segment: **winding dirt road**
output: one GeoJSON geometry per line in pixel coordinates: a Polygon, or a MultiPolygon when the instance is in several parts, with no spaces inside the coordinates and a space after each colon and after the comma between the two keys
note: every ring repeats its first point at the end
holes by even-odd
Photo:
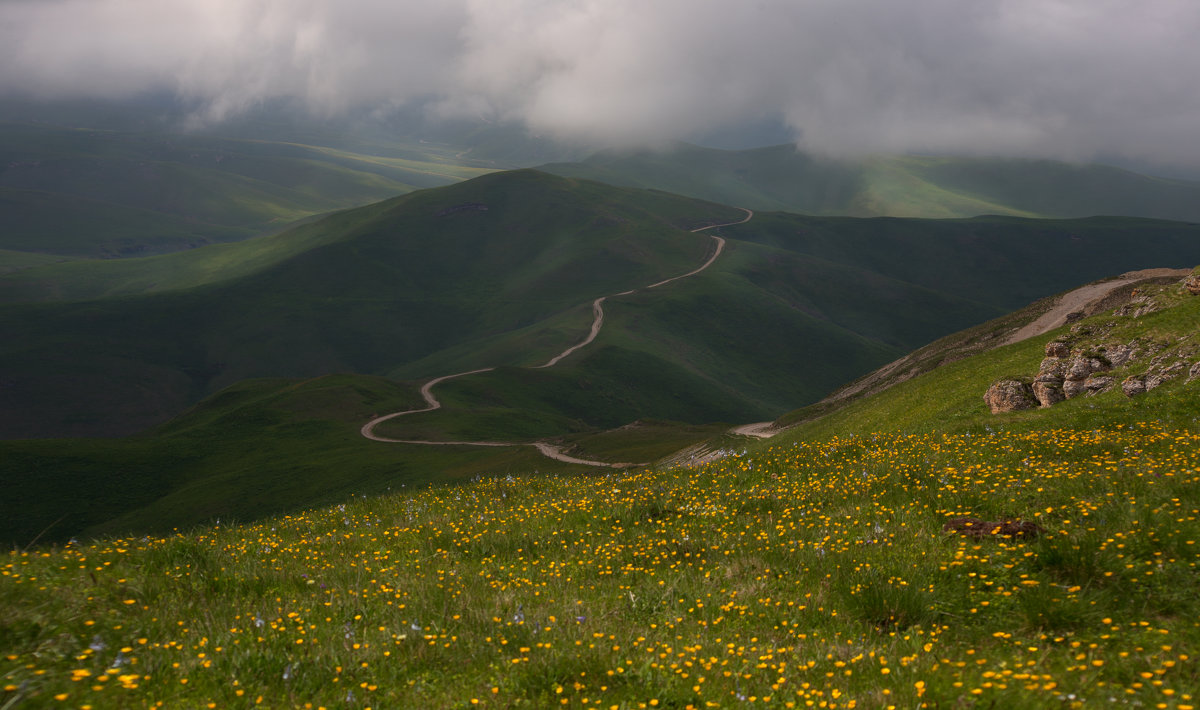
{"type": "Polygon", "coordinates": [[[1017,342],[1046,333],[1065,324],[1069,314],[1081,310],[1103,299],[1119,287],[1153,278],[1166,277],[1184,278],[1191,272],[1187,269],[1159,268],[1128,272],[1112,280],[1086,285],[1064,294],[1046,313],[1013,333],[1004,341],[1005,345],[1017,342]]]}
{"type": "MultiPolygon", "coordinates": [[[[439,383],[460,377],[492,371],[494,366],[438,377],[427,381],[421,388],[420,392],[428,407],[397,412],[378,417],[364,424],[360,431],[363,437],[378,442],[429,445],[485,446],[490,447],[533,446],[544,456],[561,462],[601,467],[624,468],[643,464],[616,463],[587,460],[568,456],[559,446],[545,442],[438,441],[393,439],[376,434],[374,430],[381,423],[399,417],[433,411],[441,408],[442,404],[432,392],[432,388],[439,383]]],[[[723,251],[727,240],[715,235],[711,235],[716,245],[713,254],[699,267],[687,273],[661,281],[639,289],[633,289],[595,299],[592,304],[593,320],[589,333],[584,340],[566,349],[545,363],[533,368],[540,369],[552,367],[571,354],[593,342],[601,330],[604,320],[603,304],[606,299],[633,294],[641,290],[650,290],[701,273],[712,265],[723,251]]],[[[690,231],[700,232],[720,227],[745,223],[751,219],[754,213],[749,209],[739,208],[746,212],[746,217],[739,221],[710,225],[690,231]]]]}

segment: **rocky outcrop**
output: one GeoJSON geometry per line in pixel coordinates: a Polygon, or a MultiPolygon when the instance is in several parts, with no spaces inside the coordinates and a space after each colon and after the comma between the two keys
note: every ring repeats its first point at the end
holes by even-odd
{"type": "Polygon", "coordinates": [[[1064,380],[1060,377],[1038,375],[1032,386],[1033,395],[1041,407],[1048,407],[1066,399],[1063,389],[1064,380]]]}
{"type": "Polygon", "coordinates": [[[1030,385],[1015,379],[1006,379],[994,383],[985,394],[984,399],[993,414],[1034,408],[1038,405],[1030,385]]]}
{"type": "MultiPolygon", "coordinates": [[[[984,397],[993,413],[1027,409],[1026,393],[1043,409],[1074,397],[1097,395],[1113,389],[1118,385],[1126,396],[1133,397],[1156,388],[1172,380],[1186,376],[1188,383],[1200,377],[1200,362],[1193,362],[1200,351],[1200,334],[1163,338],[1139,337],[1129,342],[1115,342],[1114,334],[1122,332],[1116,319],[1105,323],[1093,320],[1072,324],[1069,334],[1047,344],[1038,371],[1028,386],[1018,379],[1003,380],[992,385],[984,397]],[[1133,374],[1112,371],[1133,368],[1133,374]]],[[[1166,285],[1140,285],[1129,293],[1129,300],[1111,314],[1117,318],[1137,318],[1172,306],[1189,293],[1200,295],[1200,266],[1187,279],[1166,285]]]]}
{"type": "Polygon", "coordinates": [[[1125,378],[1122,383],[1122,390],[1126,397],[1133,397],[1146,392],[1146,386],[1144,376],[1136,375],[1125,378]]]}
{"type": "MultiPolygon", "coordinates": [[[[1068,342],[1054,341],[1046,345],[1045,353],[1032,387],[1032,393],[1040,406],[1044,408],[1085,393],[1094,394],[1109,390],[1115,382],[1114,378],[1097,375],[1112,369],[1112,364],[1105,355],[1089,354],[1080,349],[1072,349],[1068,342]]],[[[1122,352],[1122,357],[1127,357],[1127,353],[1122,352]]]]}

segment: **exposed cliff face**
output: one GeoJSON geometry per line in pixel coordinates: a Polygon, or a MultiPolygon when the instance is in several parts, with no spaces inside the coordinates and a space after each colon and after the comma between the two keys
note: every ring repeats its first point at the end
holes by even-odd
{"type": "Polygon", "coordinates": [[[1200,377],[1200,332],[1169,335],[1144,332],[1129,339],[1124,324],[1171,307],[1190,297],[1200,295],[1200,266],[1181,281],[1166,285],[1148,285],[1133,290],[1126,301],[1112,312],[1110,320],[1100,323],[1093,321],[1073,324],[1069,334],[1047,344],[1044,358],[1032,380],[1006,379],[993,384],[984,397],[993,413],[1018,410],[1034,406],[1049,407],[1064,400],[1106,392],[1119,385],[1126,396],[1132,397],[1154,389],[1171,380],[1185,376],[1189,382],[1200,377]],[[1030,397],[1037,405],[1028,405],[1030,397]]]}

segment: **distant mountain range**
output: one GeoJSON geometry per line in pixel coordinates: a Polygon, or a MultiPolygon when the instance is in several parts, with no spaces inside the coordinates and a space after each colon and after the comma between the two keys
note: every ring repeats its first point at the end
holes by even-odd
{"type": "Polygon", "coordinates": [[[539,169],[565,176],[592,179],[615,185],[656,189],[759,210],[776,210],[818,215],[950,218],[990,215],[1057,218],[1117,215],[1200,222],[1200,182],[1152,177],[1105,165],[1017,159],[907,156],[874,156],[856,160],[824,158],[800,152],[792,144],[732,152],[681,144],[672,150],[652,152],[603,152],[580,162],[546,164],[539,169]]]}

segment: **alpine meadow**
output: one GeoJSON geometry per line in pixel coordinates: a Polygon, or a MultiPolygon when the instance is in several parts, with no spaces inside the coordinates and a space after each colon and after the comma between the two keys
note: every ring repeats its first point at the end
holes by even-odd
{"type": "Polygon", "coordinates": [[[0,487],[0,708],[588,709],[824,708],[829,709],[1200,708],[1200,94],[1200,9],[1172,0],[1148,0],[1132,12],[1078,0],[1004,0],[984,8],[929,0],[594,3],[553,0],[342,1],[47,0],[0,4],[0,487]]]}

